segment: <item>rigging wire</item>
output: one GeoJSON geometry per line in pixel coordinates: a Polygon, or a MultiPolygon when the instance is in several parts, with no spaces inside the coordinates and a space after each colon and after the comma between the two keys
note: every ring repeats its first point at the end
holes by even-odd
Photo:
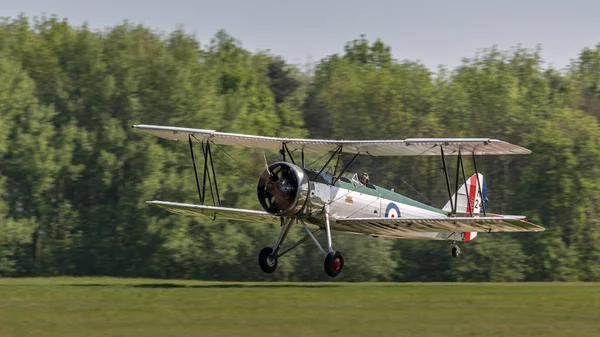
{"type": "MultiPolygon", "coordinates": [[[[239,180],[239,181],[243,183],[240,185],[247,184],[248,184],[248,180],[240,175],[240,174],[222,159],[220,157],[213,153],[213,157],[217,159],[231,171],[239,180]]],[[[238,167],[240,167],[244,169],[249,175],[249,176],[253,176],[254,174],[255,173],[251,172],[243,165],[228,153],[219,146],[218,145],[213,143],[213,145],[214,145],[218,148],[230,158],[237,163],[238,167]]],[[[235,190],[231,189],[230,190],[224,193],[222,197],[235,190]]]]}
{"type": "Polygon", "coordinates": [[[431,206],[434,206],[434,203],[428,198],[425,195],[420,192],[415,188],[405,181],[403,179],[403,183],[410,187],[412,189],[418,194],[428,201],[431,206]]]}

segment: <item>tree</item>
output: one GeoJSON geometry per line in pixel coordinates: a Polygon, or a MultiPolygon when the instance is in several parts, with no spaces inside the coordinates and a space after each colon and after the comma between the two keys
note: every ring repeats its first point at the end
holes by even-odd
{"type": "MultiPolygon", "coordinates": [[[[196,184],[187,143],[172,142],[132,132],[131,125],[140,123],[182,126],[270,136],[340,139],[402,139],[412,137],[493,137],[533,149],[533,156],[478,157],[478,167],[488,182],[489,212],[521,214],[548,229],[544,234],[482,235],[464,245],[460,259],[449,259],[448,244],[413,240],[392,240],[334,233],[334,247],[345,253],[347,267],[340,281],[527,281],[599,280],[600,237],[596,220],[600,188],[600,130],[598,123],[600,45],[583,49],[567,71],[544,68],[540,48],[485,49],[454,69],[438,68],[435,73],[419,62],[393,59],[390,47],[380,40],[369,42],[364,35],[346,44],[343,53],[323,58],[310,74],[266,51],[251,52],[223,29],[205,44],[180,29],[161,36],[146,27],[125,22],[100,32],[51,16],[31,20],[23,16],[0,22],[0,171],[0,275],[107,275],[234,280],[325,280],[322,255],[309,243],[282,258],[278,272],[265,276],[256,265],[256,256],[261,247],[272,245],[279,230],[277,226],[171,215],[144,202],[155,199],[197,203],[196,184]]],[[[351,170],[369,171],[372,181],[431,205],[443,207],[448,196],[439,158],[377,158],[360,156],[351,170]]],[[[212,150],[223,206],[256,209],[256,178],[264,169],[264,160],[280,160],[277,151],[216,146],[212,150]]],[[[288,244],[304,235],[299,227],[289,234],[288,244]]],[[[195,148],[198,167],[204,163],[199,143],[195,148]]],[[[306,162],[316,166],[325,162],[309,155],[306,162]]]]}

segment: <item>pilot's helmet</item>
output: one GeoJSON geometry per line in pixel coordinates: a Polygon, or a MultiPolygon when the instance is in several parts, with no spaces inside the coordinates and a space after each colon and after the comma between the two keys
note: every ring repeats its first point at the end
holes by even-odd
{"type": "Polygon", "coordinates": [[[367,182],[369,181],[369,177],[367,173],[368,172],[363,172],[362,177],[361,175],[361,180],[364,179],[366,183],[367,182]]]}

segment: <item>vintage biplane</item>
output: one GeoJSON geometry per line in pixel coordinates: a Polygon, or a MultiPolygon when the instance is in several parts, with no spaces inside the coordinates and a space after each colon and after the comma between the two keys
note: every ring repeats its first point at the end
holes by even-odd
{"type": "Polygon", "coordinates": [[[461,252],[456,242],[469,242],[480,232],[537,232],[545,229],[525,220],[524,216],[490,214],[486,211],[487,189],[484,177],[478,172],[476,156],[526,154],[532,153],[524,148],[495,139],[479,138],[380,140],[325,140],[280,138],[219,132],[211,130],[149,125],[133,125],[134,129],[167,139],[188,142],[201,204],[191,204],[163,201],[147,201],[152,205],[177,214],[206,216],[210,219],[222,219],[279,224],[280,231],[273,247],[264,247],[258,255],[259,266],[266,274],[276,271],[279,257],[311,238],[325,257],[324,268],[327,275],[335,277],[343,270],[344,259],[341,253],[333,249],[332,230],[379,237],[443,240],[451,242],[451,253],[455,258],[461,252]],[[372,156],[439,156],[445,176],[449,201],[443,208],[438,209],[365,181],[361,182],[356,174],[346,173],[349,167],[360,154],[372,156]],[[211,144],[249,147],[278,150],[282,160],[269,164],[265,163],[265,168],[257,183],[257,198],[264,211],[222,207],[214,168],[211,144]],[[285,249],[281,246],[294,223],[302,226],[307,233],[305,237],[285,249]],[[319,169],[305,167],[305,156],[309,154],[329,155],[327,162],[319,169]],[[456,194],[452,192],[445,156],[458,156],[454,182],[456,194]],[[203,171],[198,172],[193,142],[201,142],[204,161],[203,171]],[[472,157],[475,174],[466,179],[462,156],[472,157]],[[324,230],[327,247],[322,247],[314,235],[324,230]],[[340,158],[343,152],[354,155],[341,169],[340,158]],[[213,205],[204,205],[207,184],[213,200],[213,205]],[[332,172],[324,170],[335,158],[336,162],[332,172]]]}

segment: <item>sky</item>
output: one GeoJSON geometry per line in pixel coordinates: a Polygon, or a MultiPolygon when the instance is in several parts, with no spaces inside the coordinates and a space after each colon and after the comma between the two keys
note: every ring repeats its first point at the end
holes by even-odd
{"type": "Polygon", "coordinates": [[[206,44],[219,29],[224,29],[240,41],[243,47],[251,51],[268,50],[285,58],[288,62],[302,65],[342,51],[345,44],[363,34],[371,41],[378,38],[391,47],[395,58],[422,62],[434,71],[440,64],[452,68],[460,64],[462,57],[473,57],[479,49],[495,46],[504,50],[519,45],[526,48],[541,47],[546,66],[562,69],[586,47],[593,47],[600,42],[600,0],[573,0],[567,1],[545,0],[498,0],[494,1],[476,0],[414,0],[410,1],[392,0],[304,0],[300,1],[276,0],[162,0],[0,0],[0,16],[15,17],[22,13],[29,17],[54,14],[76,25],[86,23],[93,29],[99,30],[119,24],[126,20],[166,33],[181,27],[188,33],[195,35],[201,44],[206,44]]]}

